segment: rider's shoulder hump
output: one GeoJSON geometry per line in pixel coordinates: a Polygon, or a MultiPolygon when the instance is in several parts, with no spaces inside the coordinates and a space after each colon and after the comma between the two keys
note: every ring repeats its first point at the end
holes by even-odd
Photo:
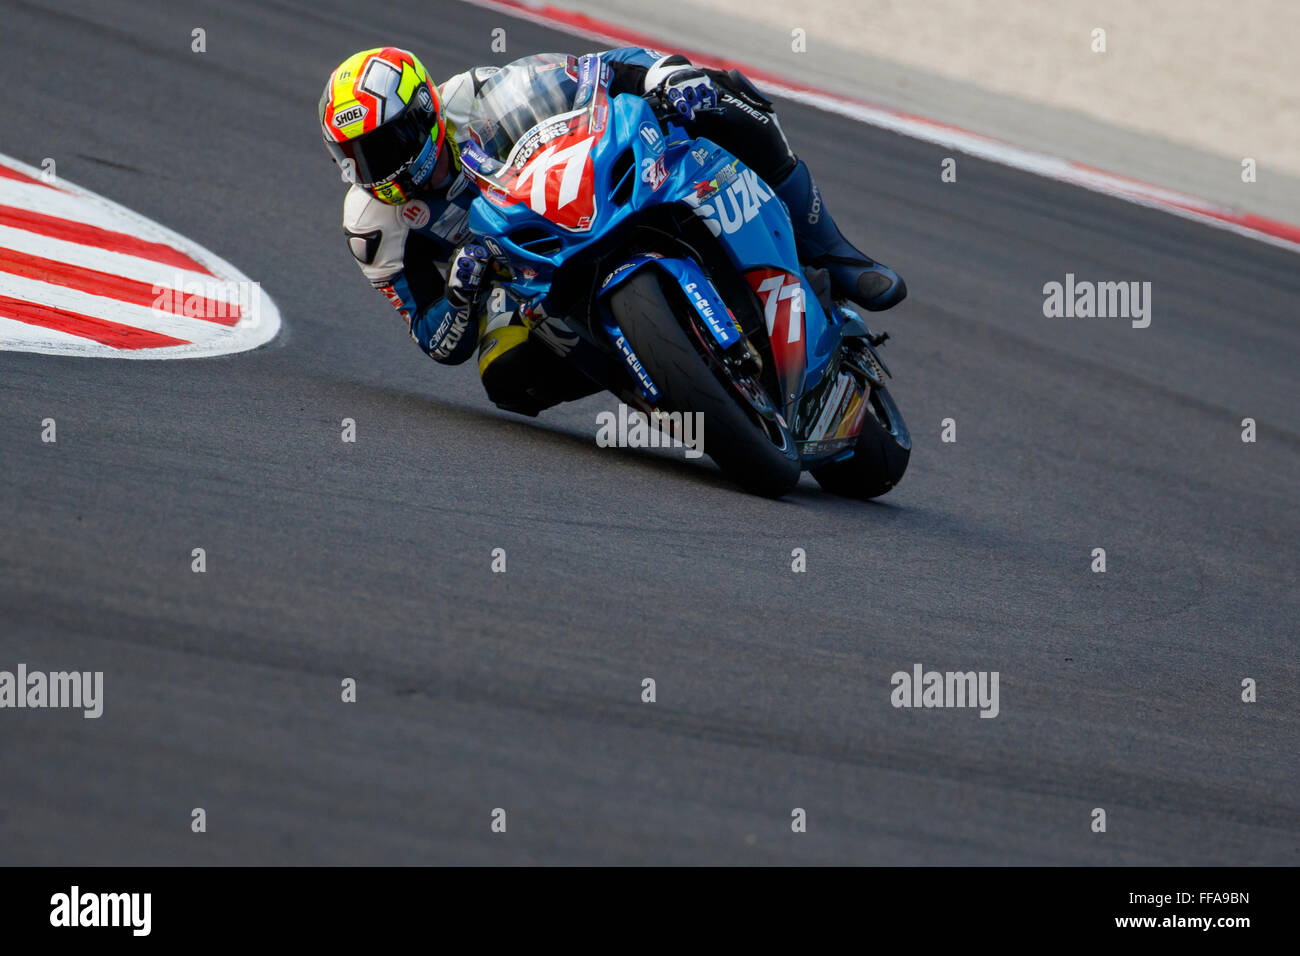
{"type": "MultiPolygon", "coordinates": [[[[385,204],[372,196],[365,189],[354,184],[349,189],[345,199],[343,220],[344,230],[351,237],[366,240],[368,261],[358,255],[358,260],[365,274],[373,280],[381,279],[401,271],[405,241],[408,226],[402,215],[402,207],[385,204]]],[[[354,256],[358,249],[353,248],[354,256]]]]}
{"type": "Polygon", "coordinates": [[[400,213],[400,206],[389,205],[378,200],[362,187],[354,184],[348,189],[345,199],[343,218],[345,228],[351,231],[358,231],[362,226],[370,229],[391,227],[403,225],[400,213]]]}

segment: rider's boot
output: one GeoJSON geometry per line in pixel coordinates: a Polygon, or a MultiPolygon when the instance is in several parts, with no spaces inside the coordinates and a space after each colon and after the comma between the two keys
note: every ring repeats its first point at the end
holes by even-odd
{"type": "Polygon", "coordinates": [[[835,291],[872,312],[891,308],[906,296],[906,286],[902,278],[891,269],[865,256],[843,237],[833,220],[805,163],[800,159],[787,177],[774,187],[776,193],[788,206],[794,227],[797,248],[801,261],[828,270],[835,291]]]}

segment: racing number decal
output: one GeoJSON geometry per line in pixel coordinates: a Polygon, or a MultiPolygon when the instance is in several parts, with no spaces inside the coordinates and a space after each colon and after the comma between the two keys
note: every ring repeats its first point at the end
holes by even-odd
{"type": "Polygon", "coordinates": [[[533,211],[570,227],[583,217],[590,217],[594,212],[594,192],[591,187],[589,155],[597,137],[589,137],[561,148],[559,143],[550,144],[528,162],[520,173],[512,191],[521,198],[524,190],[528,189],[528,202],[533,211]],[[559,215],[562,210],[579,200],[578,216],[559,215]],[[558,184],[553,188],[553,172],[562,166],[558,184]]]}
{"type": "Polygon", "coordinates": [[[788,329],[785,341],[790,344],[800,340],[803,323],[803,292],[801,283],[785,272],[776,272],[758,283],[755,290],[764,303],[764,312],[767,330],[770,338],[776,324],[781,303],[787,300],[792,300],[785,316],[788,329]]]}
{"type": "Polygon", "coordinates": [[[785,404],[792,402],[801,389],[806,363],[804,336],[804,304],[802,281],[794,275],[779,269],[759,268],[746,272],[746,279],[763,304],[765,321],[785,404]]]}

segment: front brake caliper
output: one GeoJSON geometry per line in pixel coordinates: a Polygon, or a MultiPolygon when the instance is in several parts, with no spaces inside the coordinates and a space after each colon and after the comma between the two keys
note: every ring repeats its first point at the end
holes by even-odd
{"type": "Polygon", "coordinates": [[[723,362],[731,373],[741,379],[750,377],[759,378],[762,372],[763,366],[761,357],[746,337],[722,353],[723,362]]]}

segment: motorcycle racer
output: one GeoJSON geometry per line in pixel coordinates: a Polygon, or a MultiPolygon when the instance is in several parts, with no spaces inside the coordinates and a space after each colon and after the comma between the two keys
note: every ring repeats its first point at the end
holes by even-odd
{"type": "MultiPolygon", "coordinates": [[[[350,186],[345,197],[343,224],[349,248],[364,274],[408,323],[411,337],[433,360],[460,365],[478,349],[480,377],[489,396],[501,408],[532,415],[552,405],[591,393],[594,386],[530,340],[520,315],[505,303],[490,304],[489,252],[469,234],[469,205],[478,193],[459,159],[477,97],[498,67],[476,67],[435,86],[421,62],[411,53],[391,46],[355,53],[331,73],[317,110],[325,144],[350,186]]],[[[691,136],[708,138],[734,154],[768,183],[789,208],[801,262],[825,270],[834,290],[870,311],[885,310],[905,298],[906,286],[895,272],[863,255],[841,235],[805,163],[790,148],[771,103],[740,73],[698,69],[683,56],[639,48],[620,48],[599,54],[614,71],[609,94],[655,95],[679,112],[691,136]]]]}

